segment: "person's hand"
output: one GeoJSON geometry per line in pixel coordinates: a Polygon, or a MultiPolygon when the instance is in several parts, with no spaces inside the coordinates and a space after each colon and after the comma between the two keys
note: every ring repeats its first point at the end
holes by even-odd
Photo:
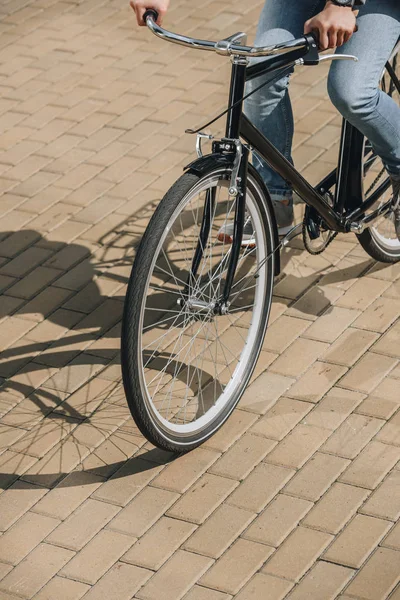
{"type": "Polygon", "coordinates": [[[318,34],[319,46],[321,50],[324,50],[341,46],[348,41],[356,30],[356,15],[350,7],[341,7],[328,1],[323,11],[312,18],[305,23],[304,30],[305,34],[316,32],[318,34]]]}
{"type": "Polygon", "coordinates": [[[168,9],[170,0],[131,0],[130,5],[136,14],[138,25],[142,26],[146,25],[143,19],[143,16],[146,10],[151,9],[157,11],[158,15],[157,24],[161,25],[163,17],[164,17],[168,9]]]}

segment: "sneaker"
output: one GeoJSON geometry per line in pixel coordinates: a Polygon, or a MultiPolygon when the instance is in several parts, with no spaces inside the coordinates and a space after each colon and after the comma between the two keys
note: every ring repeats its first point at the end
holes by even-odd
{"type": "MultiPolygon", "coordinates": [[[[246,213],[245,217],[245,221],[241,245],[241,247],[250,248],[255,247],[256,243],[255,238],[253,227],[249,216],[246,213]]],[[[229,222],[222,226],[219,230],[217,236],[218,241],[223,243],[230,244],[233,242],[234,226],[234,222],[229,222]]]]}

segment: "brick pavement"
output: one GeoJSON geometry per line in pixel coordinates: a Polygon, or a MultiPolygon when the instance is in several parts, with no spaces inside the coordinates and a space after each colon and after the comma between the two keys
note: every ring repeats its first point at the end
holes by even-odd
{"type": "MultiPolygon", "coordinates": [[[[167,45],[136,28],[125,0],[0,0],[0,285],[1,289],[0,368],[0,600],[24,599],[190,600],[311,599],[376,600],[400,598],[400,528],[396,524],[400,510],[400,393],[400,267],[375,265],[351,237],[339,236],[323,256],[310,257],[297,241],[284,254],[284,275],[277,284],[270,327],[254,380],[227,425],[201,448],[177,460],[151,447],[139,434],[130,417],[122,391],[118,352],[121,309],[134,249],[159,198],[177,176],[193,151],[193,141],[182,130],[201,122],[224,104],[229,66],[226,60],[167,45]]],[[[314,182],[335,162],[341,121],[325,96],[325,66],[298,73],[292,84],[296,121],[295,160],[314,182]]],[[[175,0],[167,22],[174,29],[207,38],[221,38],[237,30],[253,31],[262,0],[206,2],[175,0]]]]}

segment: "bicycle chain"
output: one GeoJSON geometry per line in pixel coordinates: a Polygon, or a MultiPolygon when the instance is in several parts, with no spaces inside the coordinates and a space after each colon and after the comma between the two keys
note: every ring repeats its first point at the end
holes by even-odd
{"type": "Polygon", "coordinates": [[[338,234],[338,232],[331,232],[332,234],[324,245],[320,250],[315,250],[311,248],[308,243],[307,236],[306,237],[307,229],[305,219],[303,219],[302,234],[303,241],[305,248],[309,254],[314,255],[318,255],[322,254],[331,243],[336,237],[338,234]]]}

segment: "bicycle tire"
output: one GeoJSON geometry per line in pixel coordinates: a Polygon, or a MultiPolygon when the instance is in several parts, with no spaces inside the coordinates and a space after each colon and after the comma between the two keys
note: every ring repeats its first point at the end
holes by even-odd
{"type": "MultiPolygon", "coordinates": [[[[176,453],[185,453],[193,449],[211,437],[228,418],[238,403],[254,370],[265,337],[271,304],[274,275],[274,253],[263,268],[265,272],[262,310],[258,310],[261,317],[260,322],[254,326],[256,330],[255,340],[240,382],[227,402],[221,406],[214,418],[204,427],[190,435],[182,436],[166,428],[149,401],[143,381],[142,339],[143,309],[152,275],[152,265],[156,264],[158,249],[175,213],[185,206],[185,201],[195,189],[215,177],[228,185],[231,172],[223,168],[211,169],[201,176],[188,171],[174,184],[163,198],[150,221],[140,244],[133,266],[126,294],[122,324],[121,347],[121,358],[123,381],[127,400],[133,419],[144,436],[154,445],[164,450],[176,453]]],[[[257,206],[265,236],[265,253],[271,254],[274,246],[274,215],[267,191],[257,172],[249,164],[248,179],[248,191],[257,206]]],[[[228,383],[224,390],[229,388],[228,383]]]]}

